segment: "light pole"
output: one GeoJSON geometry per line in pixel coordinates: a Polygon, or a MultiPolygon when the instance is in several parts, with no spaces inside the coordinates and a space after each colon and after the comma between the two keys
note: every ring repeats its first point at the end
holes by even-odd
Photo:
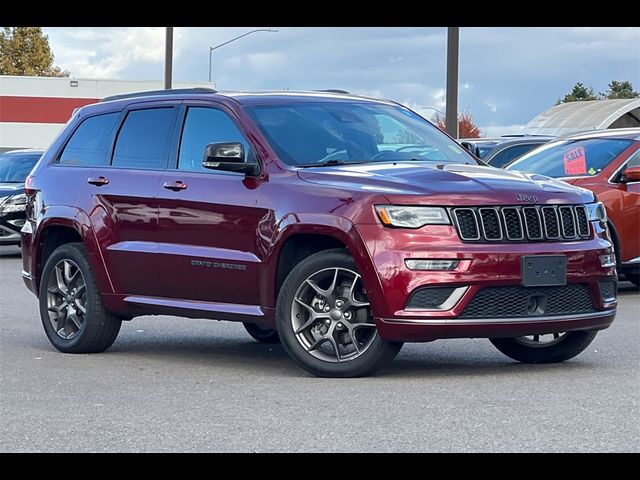
{"type": "Polygon", "coordinates": [[[459,135],[458,124],[458,78],[459,56],[459,27],[448,27],[447,42],[447,68],[446,91],[446,132],[452,137],[457,139],[459,135]]]}
{"type": "Polygon", "coordinates": [[[172,73],[173,51],[173,27],[166,27],[165,46],[165,64],[164,87],[166,89],[172,89],[172,73]]]}
{"type": "Polygon", "coordinates": [[[209,83],[213,82],[212,81],[212,52],[222,47],[231,43],[254,33],[261,32],[271,32],[276,33],[279,31],[270,28],[268,29],[256,29],[245,33],[229,40],[218,45],[209,47],[209,83]]]}

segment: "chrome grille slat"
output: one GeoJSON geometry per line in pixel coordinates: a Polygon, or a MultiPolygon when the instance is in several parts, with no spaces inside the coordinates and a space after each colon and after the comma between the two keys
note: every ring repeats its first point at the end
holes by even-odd
{"type": "Polygon", "coordinates": [[[495,208],[480,208],[479,211],[480,224],[483,237],[490,241],[499,241],[503,238],[501,222],[498,212],[495,208]]]}
{"type": "Polygon", "coordinates": [[[575,206],[575,211],[577,224],[578,236],[585,237],[589,236],[590,232],[589,224],[588,219],[588,215],[586,207],[582,205],[575,206]]]}
{"type": "Polygon", "coordinates": [[[524,229],[520,211],[515,207],[505,207],[501,209],[502,217],[504,222],[507,239],[514,241],[524,240],[524,229]]]}
{"type": "Polygon", "coordinates": [[[574,216],[573,208],[568,206],[563,206],[558,209],[559,213],[562,236],[566,239],[573,239],[577,237],[577,231],[576,222],[574,216]]]}
{"type": "Polygon", "coordinates": [[[461,241],[468,242],[487,243],[522,242],[575,241],[589,237],[590,229],[586,207],[582,205],[545,205],[541,206],[458,207],[449,209],[461,241]]]}
{"type": "Polygon", "coordinates": [[[542,240],[544,237],[542,226],[542,221],[540,213],[538,208],[534,207],[524,207],[522,210],[524,218],[524,221],[527,237],[530,240],[536,241],[537,240],[542,240]]]}

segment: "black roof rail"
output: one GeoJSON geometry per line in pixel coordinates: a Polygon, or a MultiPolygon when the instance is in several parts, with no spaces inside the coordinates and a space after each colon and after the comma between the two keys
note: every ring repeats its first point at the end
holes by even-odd
{"type": "Polygon", "coordinates": [[[218,92],[214,89],[203,87],[197,87],[195,88],[175,89],[146,91],[114,95],[103,98],[99,103],[110,101],[121,100],[131,98],[154,96],[170,95],[193,94],[213,94],[218,92]]]}
{"type": "Polygon", "coordinates": [[[332,93],[341,94],[351,94],[348,91],[340,89],[323,89],[319,90],[315,90],[318,92],[332,93]]]}

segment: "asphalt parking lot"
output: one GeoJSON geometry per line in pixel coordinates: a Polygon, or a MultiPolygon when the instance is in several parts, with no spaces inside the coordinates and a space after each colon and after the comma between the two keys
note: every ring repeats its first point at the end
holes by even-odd
{"type": "Polygon", "coordinates": [[[619,315],[613,326],[599,335],[587,351],[572,361],[557,365],[520,365],[501,355],[487,340],[456,340],[406,345],[391,367],[372,378],[344,380],[311,378],[289,361],[281,347],[257,344],[236,324],[165,317],[145,317],[124,323],[119,338],[108,352],[96,355],[65,355],[56,352],[46,340],[38,316],[36,299],[25,289],[20,278],[21,261],[17,249],[0,247],[0,306],[3,313],[0,326],[0,451],[68,451],[226,451],[308,451],[313,452],[384,451],[640,451],[640,293],[629,283],[621,283],[619,315]]]}

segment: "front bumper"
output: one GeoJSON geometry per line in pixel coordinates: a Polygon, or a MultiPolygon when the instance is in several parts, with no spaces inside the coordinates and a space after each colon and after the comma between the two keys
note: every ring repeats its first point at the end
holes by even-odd
{"type": "Polygon", "coordinates": [[[24,211],[3,216],[0,216],[0,245],[19,245],[21,240],[21,235],[20,230],[25,222],[25,218],[24,211]]]}
{"type": "Polygon", "coordinates": [[[593,221],[591,237],[587,240],[573,242],[462,244],[452,226],[431,226],[416,230],[385,228],[379,225],[358,225],[358,230],[365,243],[374,268],[377,282],[369,282],[368,293],[380,335],[385,339],[399,341],[428,341],[440,338],[473,337],[503,337],[586,329],[602,329],[608,327],[614,319],[617,303],[615,298],[603,296],[599,281],[616,281],[615,267],[601,267],[599,255],[612,252],[612,245],[604,225],[593,221]],[[470,319],[465,310],[472,300],[481,290],[493,287],[518,287],[521,283],[521,256],[542,255],[567,255],[567,285],[579,284],[591,301],[589,311],[584,310],[578,313],[547,315],[543,312],[515,316],[503,315],[499,299],[489,310],[492,314],[470,319]],[[408,308],[407,304],[413,294],[424,287],[451,287],[453,301],[445,302],[441,307],[425,309],[408,308]],[[405,259],[452,259],[460,261],[458,267],[451,271],[412,271],[405,266],[405,259]]]}

